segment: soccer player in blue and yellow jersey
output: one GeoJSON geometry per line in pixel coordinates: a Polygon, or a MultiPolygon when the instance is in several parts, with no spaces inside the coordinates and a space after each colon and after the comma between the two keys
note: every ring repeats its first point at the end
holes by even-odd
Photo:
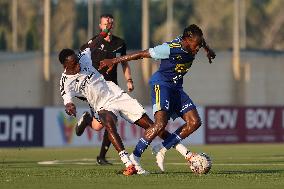
{"type": "MultiPolygon", "coordinates": [[[[156,146],[152,149],[156,153],[157,163],[161,170],[164,171],[164,167],[163,164],[166,151],[180,142],[191,134],[201,126],[201,120],[199,116],[195,105],[189,96],[183,91],[183,77],[189,70],[200,48],[205,48],[210,64],[215,57],[215,52],[206,44],[202,30],[197,25],[193,24],[184,29],[183,35],[171,41],[146,50],[137,52],[124,56],[111,59],[106,59],[101,62],[101,68],[108,67],[108,72],[116,64],[132,60],[135,60],[145,58],[152,58],[161,60],[160,68],[152,76],[149,82],[151,89],[152,102],[155,121],[154,125],[146,130],[143,137],[139,141],[135,148],[131,159],[136,160],[136,163],[139,164],[141,155],[155,137],[163,130],[164,130],[170,118],[176,119],[174,118],[181,117],[186,123],[180,127],[163,141],[162,144],[156,146]]],[[[189,162],[191,158],[195,153],[188,151],[186,153],[186,158],[189,162]]]]}

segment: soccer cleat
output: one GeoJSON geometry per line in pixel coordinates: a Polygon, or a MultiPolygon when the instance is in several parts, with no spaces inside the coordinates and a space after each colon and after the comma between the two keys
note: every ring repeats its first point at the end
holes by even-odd
{"type": "Polygon", "coordinates": [[[155,155],[156,159],[156,162],[161,171],[164,172],[164,165],[165,151],[160,150],[164,147],[163,146],[162,144],[159,144],[155,146],[152,149],[152,154],[155,155]]]}
{"type": "Polygon", "coordinates": [[[135,165],[135,169],[137,170],[137,174],[142,175],[147,175],[151,173],[147,171],[142,168],[140,164],[140,157],[135,156],[133,153],[129,156],[129,158],[134,165],[135,165]]]}
{"type": "Polygon", "coordinates": [[[78,121],[75,127],[75,131],[77,136],[81,136],[84,132],[85,129],[88,125],[89,127],[92,121],[92,117],[89,112],[84,112],[80,119],[78,121]]]}
{"type": "Polygon", "coordinates": [[[123,170],[123,175],[128,176],[132,175],[137,174],[137,170],[135,169],[135,165],[131,164],[133,165],[131,165],[127,167],[123,170]]]}
{"type": "Polygon", "coordinates": [[[103,157],[97,156],[97,164],[102,165],[111,165],[113,164],[108,161],[103,157]]]}

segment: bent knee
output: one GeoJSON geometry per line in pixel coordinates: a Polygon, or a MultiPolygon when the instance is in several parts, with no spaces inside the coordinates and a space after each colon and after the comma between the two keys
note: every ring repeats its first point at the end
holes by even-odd
{"type": "Polygon", "coordinates": [[[195,129],[195,130],[199,128],[202,124],[201,119],[199,118],[195,119],[194,119],[186,122],[187,127],[190,127],[195,129]]]}
{"type": "Polygon", "coordinates": [[[160,132],[161,134],[164,129],[165,129],[166,125],[166,124],[161,123],[158,123],[154,124],[155,135],[156,134],[157,136],[160,132]]]}
{"type": "Polygon", "coordinates": [[[155,124],[153,125],[149,128],[145,130],[145,135],[146,139],[151,141],[163,131],[165,127],[163,124],[155,124]]]}
{"type": "Polygon", "coordinates": [[[106,126],[110,124],[116,124],[117,120],[117,119],[116,115],[112,112],[105,110],[103,110],[99,112],[99,117],[102,123],[106,126]]]}
{"type": "Polygon", "coordinates": [[[93,129],[96,131],[99,131],[104,127],[98,120],[94,118],[92,122],[92,126],[91,124],[92,128],[93,129]]]}

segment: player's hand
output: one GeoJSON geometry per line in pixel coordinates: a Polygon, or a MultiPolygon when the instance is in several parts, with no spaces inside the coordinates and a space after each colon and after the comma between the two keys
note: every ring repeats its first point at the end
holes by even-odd
{"type": "Polygon", "coordinates": [[[212,58],[213,60],[216,56],[215,52],[210,48],[209,47],[206,51],[207,53],[207,57],[209,61],[210,65],[212,62],[212,58]]]}
{"type": "Polygon", "coordinates": [[[76,110],[76,106],[72,103],[67,103],[65,106],[65,111],[68,115],[73,116],[77,117],[76,116],[76,112],[77,114],[76,110]]]}
{"type": "Polygon", "coordinates": [[[134,85],[132,80],[128,80],[127,83],[128,92],[132,92],[134,89],[134,85]]]}
{"type": "Polygon", "coordinates": [[[101,61],[100,60],[99,70],[101,70],[106,67],[108,68],[106,72],[107,74],[113,69],[114,65],[114,64],[112,59],[105,59],[101,61]]]}

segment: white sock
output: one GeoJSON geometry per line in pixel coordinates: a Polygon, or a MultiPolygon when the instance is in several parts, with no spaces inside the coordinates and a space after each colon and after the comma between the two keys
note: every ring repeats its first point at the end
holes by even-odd
{"type": "Polygon", "coordinates": [[[190,157],[192,154],[183,144],[179,143],[174,147],[180,154],[181,154],[186,158],[190,157]]]}
{"type": "Polygon", "coordinates": [[[160,151],[165,154],[168,149],[163,146],[163,144],[161,144],[162,147],[160,151]]]}
{"type": "Polygon", "coordinates": [[[132,163],[129,158],[128,154],[126,150],[122,150],[124,151],[119,152],[119,157],[120,155],[121,160],[126,167],[130,166],[131,164],[132,166],[132,163]]]}

